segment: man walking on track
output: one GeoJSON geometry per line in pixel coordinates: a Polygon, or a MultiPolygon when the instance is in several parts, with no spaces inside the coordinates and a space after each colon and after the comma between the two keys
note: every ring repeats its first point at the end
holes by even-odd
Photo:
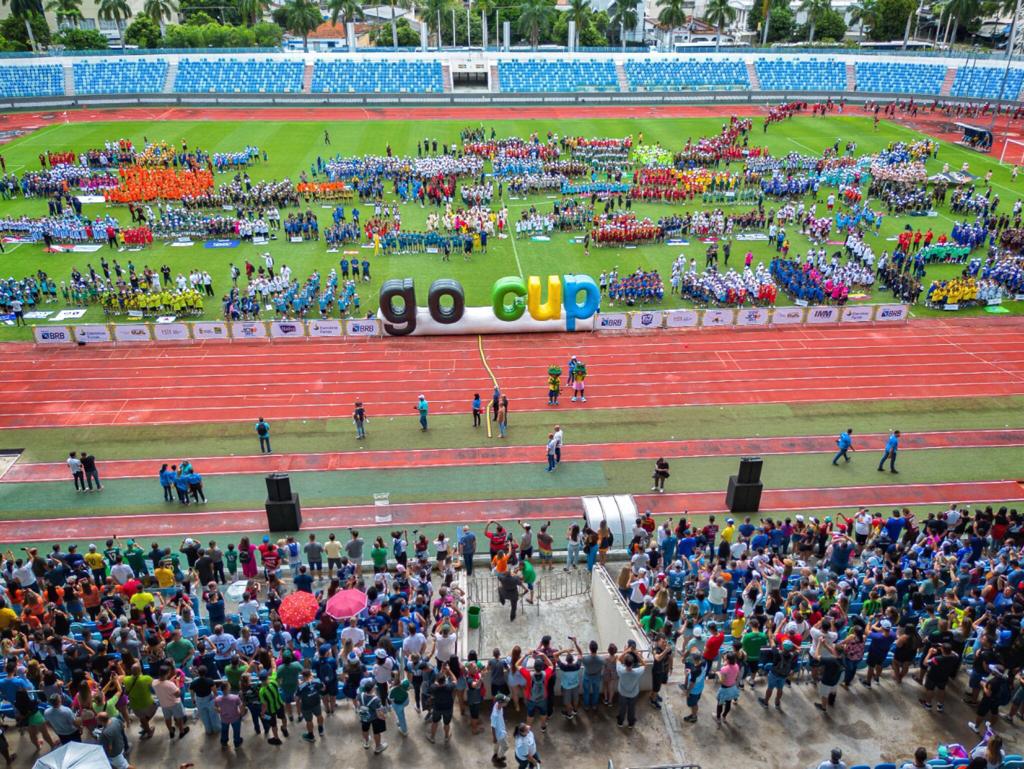
{"type": "Polygon", "coordinates": [[[428,413],[429,407],[424,395],[420,394],[418,397],[418,403],[415,408],[419,413],[419,422],[421,426],[421,431],[427,431],[428,427],[428,413]]]}
{"type": "Polygon", "coordinates": [[[259,438],[260,448],[261,453],[271,453],[270,434],[270,425],[260,416],[255,426],[255,430],[259,438]]]}
{"type": "Polygon", "coordinates": [[[846,462],[850,462],[850,458],[847,453],[854,450],[852,446],[852,440],[853,428],[847,428],[847,430],[841,433],[836,441],[838,450],[832,461],[832,465],[837,465],[840,457],[844,458],[846,462]]]}
{"type": "Polygon", "coordinates": [[[895,468],[899,439],[901,434],[899,430],[894,430],[891,434],[886,444],[883,456],[878,467],[878,471],[883,471],[885,462],[888,459],[890,463],[890,472],[895,474],[899,472],[895,468]]]}

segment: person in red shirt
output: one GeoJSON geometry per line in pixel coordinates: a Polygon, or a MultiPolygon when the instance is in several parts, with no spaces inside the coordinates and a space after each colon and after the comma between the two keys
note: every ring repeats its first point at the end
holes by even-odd
{"type": "Polygon", "coordinates": [[[527,714],[526,723],[532,726],[533,716],[540,716],[540,728],[542,732],[546,731],[550,711],[549,702],[552,692],[552,679],[554,675],[554,666],[549,657],[537,649],[534,653],[533,670],[524,665],[519,671],[526,682],[524,689],[526,700],[527,714]]]}
{"type": "Polygon", "coordinates": [[[710,634],[705,644],[703,653],[706,669],[706,674],[710,674],[714,663],[724,642],[725,638],[724,632],[720,631],[715,622],[708,623],[707,629],[710,634]]]}
{"type": "Polygon", "coordinates": [[[508,538],[508,531],[500,524],[490,520],[485,528],[484,535],[488,538],[489,542],[490,555],[492,559],[499,553],[505,549],[508,538]],[[495,525],[495,531],[491,533],[490,529],[491,525],[495,525]]]}
{"type": "Polygon", "coordinates": [[[270,542],[269,536],[264,536],[262,544],[258,547],[265,574],[265,578],[269,580],[271,575],[276,573],[278,567],[280,562],[280,557],[277,546],[270,542]]]}

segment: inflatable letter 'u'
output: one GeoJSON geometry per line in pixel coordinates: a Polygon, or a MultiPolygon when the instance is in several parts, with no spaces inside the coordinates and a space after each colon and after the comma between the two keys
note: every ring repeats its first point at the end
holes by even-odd
{"type": "Polygon", "coordinates": [[[541,284],[539,276],[530,276],[528,280],[527,297],[527,306],[532,317],[537,321],[550,320],[558,320],[561,316],[562,294],[562,286],[560,277],[556,275],[549,275],[547,279],[547,300],[541,305],[541,284]]]}

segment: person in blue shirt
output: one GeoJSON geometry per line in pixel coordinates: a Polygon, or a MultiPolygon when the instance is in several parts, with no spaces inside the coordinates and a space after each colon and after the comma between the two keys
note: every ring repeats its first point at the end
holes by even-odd
{"type": "Polygon", "coordinates": [[[479,393],[475,393],[472,402],[473,427],[478,428],[481,424],[481,414],[482,402],[479,393]]]}
{"type": "Polygon", "coordinates": [[[428,403],[424,395],[420,394],[418,398],[418,402],[415,408],[419,414],[419,420],[421,427],[421,431],[427,431],[428,427],[428,412],[429,408],[428,403]]]}
{"type": "Polygon", "coordinates": [[[312,593],[313,578],[308,572],[307,566],[303,564],[299,566],[298,573],[294,576],[293,580],[296,590],[309,593],[312,593]]]}
{"type": "Polygon", "coordinates": [[[847,452],[854,450],[852,446],[852,436],[853,432],[852,428],[847,428],[847,430],[841,433],[836,441],[838,450],[833,459],[832,464],[837,467],[839,457],[844,458],[846,462],[851,462],[847,452]]]}
{"type": "Polygon", "coordinates": [[[174,481],[180,503],[187,505],[189,504],[189,493],[188,474],[179,471],[175,476],[174,481]]]}
{"type": "Polygon", "coordinates": [[[164,492],[164,500],[170,502],[174,502],[174,473],[169,470],[169,465],[165,462],[161,468],[159,474],[159,480],[164,492]]]}
{"type": "Polygon", "coordinates": [[[906,523],[905,518],[900,514],[899,510],[894,509],[891,514],[890,518],[886,520],[883,526],[888,537],[893,543],[898,543],[902,531],[906,523]]]}
{"type": "Polygon", "coordinates": [[[890,461],[890,472],[895,474],[899,472],[895,467],[895,463],[897,455],[899,440],[901,434],[899,430],[894,430],[891,434],[886,444],[883,456],[878,467],[878,471],[883,471],[886,460],[890,461]]]}
{"type": "Polygon", "coordinates": [[[260,416],[255,426],[255,430],[259,438],[261,453],[271,453],[270,434],[270,425],[260,416]]]}

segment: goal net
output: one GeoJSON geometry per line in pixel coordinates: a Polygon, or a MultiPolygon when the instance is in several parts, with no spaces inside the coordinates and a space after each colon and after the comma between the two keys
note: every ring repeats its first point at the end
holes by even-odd
{"type": "Polygon", "coordinates": [[[1009,138],[1005,138],[999,159],[1001,164],[1012,166],[1020,166],[1024,167],[1024,141],[1009,138]]]}

